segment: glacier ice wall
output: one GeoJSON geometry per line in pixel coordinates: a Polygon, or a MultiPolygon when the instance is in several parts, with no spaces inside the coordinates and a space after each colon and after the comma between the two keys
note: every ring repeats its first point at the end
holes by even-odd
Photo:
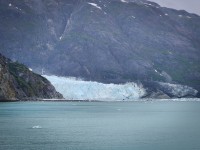
{"type": "Polygon", "coordinates": [[[117,84],[106,84],[90,81],[85,81],[73,78],[67,78],[63,77],[51,76],[44,75],[45,79],[46,78],[53,84],[57,91],[63,94],[64,98],[68,100],[101,100],[105,101],[122,100],[134,100],[138,99],[144,95],[145,95],[146,91],[145,90],[142,86],[135,83],[117,84]]]}

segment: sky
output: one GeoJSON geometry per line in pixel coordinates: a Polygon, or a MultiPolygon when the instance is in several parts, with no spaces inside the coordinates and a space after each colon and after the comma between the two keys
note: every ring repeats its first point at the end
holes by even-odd
{"type": "Polygon", "coordinates": [[[200,15],[200,0],[150,0],[148,1],[152,1],[156,2],[162,6],[165,6],[166,7],[178,9],[178,10],[183,9],[191,13],[195,13],[199,15],[200,15]]]}

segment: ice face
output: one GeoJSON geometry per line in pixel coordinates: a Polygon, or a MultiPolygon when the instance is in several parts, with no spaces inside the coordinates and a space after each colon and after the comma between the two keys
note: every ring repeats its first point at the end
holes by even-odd
{"type": "Polygon", "coordinates": [[[46,78],[53,84],[57,91],[63,94],[64,98],[68,100],[101,100],[105,101],[122,100],[133,100],[138,99],[145,94],[145,91],[142,86],[135,83],[117,84],[105,84],[96,82],[79,80],[74,78],[69,78],[53,76],[45,76],[47,75],[43,76],[46,78]]]}

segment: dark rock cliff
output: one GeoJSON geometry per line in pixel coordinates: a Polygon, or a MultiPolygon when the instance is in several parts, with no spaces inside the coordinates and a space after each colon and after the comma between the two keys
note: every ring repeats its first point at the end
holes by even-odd
{"type": "Polygon", "coordinates": [[[123,1],[119,0],[5,0],[0,0],[0,52],[15,61],[19,61],[28,66],[38,73],[45,72],[45,74],[51,74],[63,76],[73,76],[106,83],[122,83],[132,81],[151,82],[165,82],[173,84],[180,84],[192,87],[200,91],[200,17],[182,10],[180,11],[161,7],[157,4],[143,0],[127,0],[123,1]]]}
{"type": "Polygon", "coordinates": [[[63,98],[61,94],[58,93],[48,80],[41,76],[34,73],[28,69],[28,68],[21,64],[12,61],[6,58],[0,54],[0,101],[24,100],[28,100],[47,99],[53,99],[51,98],[59,99],[63,98]]]}

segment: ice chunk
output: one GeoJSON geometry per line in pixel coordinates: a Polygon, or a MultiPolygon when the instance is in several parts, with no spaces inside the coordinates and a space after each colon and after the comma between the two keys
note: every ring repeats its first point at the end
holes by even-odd
{"type": "Polygon", "coordinates": [[[33,125],[32,129],[41,129],[42,127],[38,125],[34,126],[33,125]]]}

